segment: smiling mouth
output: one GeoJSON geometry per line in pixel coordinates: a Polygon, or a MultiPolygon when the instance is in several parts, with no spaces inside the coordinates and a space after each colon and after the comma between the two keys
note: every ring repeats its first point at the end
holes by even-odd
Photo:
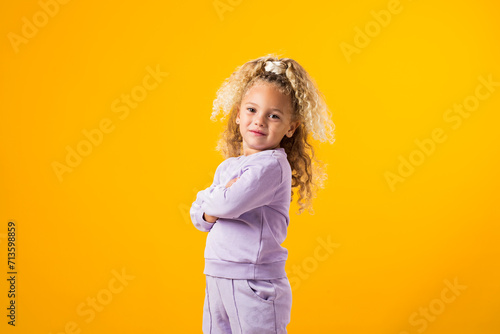
{"type": "Polygon", "coordinates": [[[251,130],[249,131],[258,136],[264,136],[265,134],[258,131],[251,130]]]}

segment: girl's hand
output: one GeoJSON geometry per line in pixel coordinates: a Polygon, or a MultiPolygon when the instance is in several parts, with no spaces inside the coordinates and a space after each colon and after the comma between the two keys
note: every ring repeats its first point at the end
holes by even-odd
{"type": "Polygon", "coordinates": [[[211,223],[215,223],[218,218],[218,217],[208,215],[204,213],[203,214],[203,219],[208,222],[211,223]]]}
{"type": "Polygon", "coordinates": [[[240,178],[238,177],[237,177],[233,179],[228,182],[225,187],[227,188],[232,187],[230,186],[240,178]]]}

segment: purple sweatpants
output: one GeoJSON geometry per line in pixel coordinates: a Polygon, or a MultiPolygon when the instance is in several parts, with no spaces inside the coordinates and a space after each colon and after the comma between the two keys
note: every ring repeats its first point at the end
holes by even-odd
{"type": "Polygon", "coordinates": [[[278,334],[287,333],[286,327],[290,321],[292,294],[288,278],[283,278],[267,280],[235,279],[220,278],[206,275],[206,285],[203,316],[203,334],[278,334]]]}

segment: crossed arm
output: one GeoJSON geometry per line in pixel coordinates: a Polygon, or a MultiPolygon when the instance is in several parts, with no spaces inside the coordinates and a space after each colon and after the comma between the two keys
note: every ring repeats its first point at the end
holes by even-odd
{"type": "MultiPolygon", "coordinates": [[[[207,214],[204,211],[203,215],[203,219],[208,222],[211,223],[215,223],[216,221],[219,217],[212,216],[207,214]]],[[[238,177],[231,180],[226,184],[225,188],[227,188],[231,187],[231,185],[239,179],[238,177]]]]}
{"type": "Polygon", "coordinates": [[[208,232],[219,218],[235,218],[253,209],[270,203],[274,197],[277,189],[281,182],[281,177],[282,173],[278,160],[267,163],[249,162],[243,169],[239,177],[231,179],[225,186],[219,183],[220,179],[219,174],[225,174],[222,170],[224,166],[220,165],[221,170],[216,171],[214,182],[210,187],[198,193],[196,201],[192,204],[190,212],[192,220],[196,228],[202,231],[208,232]]]}

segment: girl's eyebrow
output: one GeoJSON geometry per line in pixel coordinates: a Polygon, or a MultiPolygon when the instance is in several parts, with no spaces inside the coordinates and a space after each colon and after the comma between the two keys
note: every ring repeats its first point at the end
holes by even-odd
{"type": "MultiPolygon", "coordinates": [[[[276,111],[277,111],[281,113],[283,112],[278,108],[273,107],[269,109],[276,111]]],[[[257,104],[252,102],[246,102],[246,104],[250,104],[254,105],[258,107],[261,107],[257,104]]]]}

